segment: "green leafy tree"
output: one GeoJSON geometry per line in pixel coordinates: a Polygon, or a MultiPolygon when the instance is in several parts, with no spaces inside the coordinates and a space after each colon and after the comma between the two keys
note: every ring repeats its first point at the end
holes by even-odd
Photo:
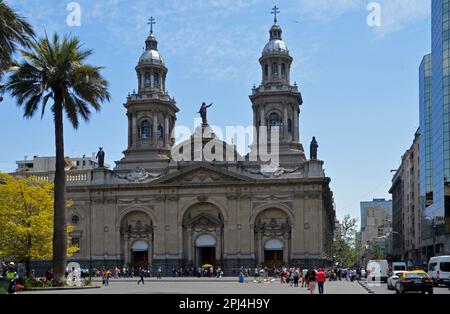
{"type": "Polygon", "coordinates": [[[102,68],[85,64],[86,59],[92,54],[92,50],[82,50],[80,42],[77,38],[64,37],[62,40],[56,33],[51,40],[44,38],[32,43],[29,51],[22,51],[24,60],[13,70],[5,87],[17,101],[18,106],[24,107],[24,117],[29,118],[33,117],[40,108],[41,117],[44,115],[47,103],[52,100],[51,111],[54,119],[55,135],[56,157],[54,184],[54,225],[53,248],[53,272],[55,281],[62,282],[66,264],[67,249],[66,200],[66,183],[65,178],[63,113],[67,115],[68,120],[76,130],[79,126],[79,120],[89,121],[92,108],[99,112],[102,102],[109,101],[108,83],[101,75],[102,68]]]}
{"type": "Polygon", "coordinates": [[[384,259],[385,257],[380,247],[376,244],[371,247],[371,254],[370,252],[371,259],[375,260],[384,259]]]}
{"type": "Polygon", "coordinates": [[[336,229],[335,234],[335,240],[333,244],[333,250],[335,258],[335,262],[338,267],[347,268],[355,266],[358,262],[358,240],[359,237],[357,231],[358,218],[351,218],[350,216],[346,216],[342,222],[341,221],[340,227],[336,229]]]}

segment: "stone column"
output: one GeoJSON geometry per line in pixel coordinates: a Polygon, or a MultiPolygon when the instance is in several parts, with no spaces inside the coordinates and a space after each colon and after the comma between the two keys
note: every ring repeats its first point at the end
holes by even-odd
{"type": "Polygon", "coordinates": [[[151,73],[150,81],[150,85],[153,90],[154,84],[154,75],[155,74],[151,73]]]}
{"type": "Polygon", "coordinates": [[[216,238],[216,257],[215,255],[216,261],[220,261],[221,259],[221,245],[222,247],[221,239],[220,228],[217,228],[215,232],[216,238]]]}
{"type": "Polygon", "coordinates": [[[299,142],[299,109],[295,106],[294,105],[293,112],[294,112],[293,116],[294,120],[293,135],[294,142],[299,142]]]}
{"type": "Polygon", "coordinates": [[[138,129],[136,115],[134,114],[132,114],[132,147],[136,147],[137,140],[138,136],[138,129]]]}
{"type": "Polygon", "coordinates": [[[265,114],[266,116],[265,112],[265,108],[264,105],[261,105],[260,108],[260,114],[261,122],[261,126],[265,126],[266,125],[266,121],[265,114]]]}
{"type": "Polygon", "coordinates": [[[283,130],[282,134],[283,134],[281,141],[283,144],[283,142],[287,142],[288,138],[288,133],[289,135],[288,128],[288,114],[287,105],[285,104],[283,104],[283,130]]]}
{"type": "Polygon", "coordinates": [[[127,113],[128,121],[128,148],[131,148],[132,144],[132,116],[131,112],[129,112],[127,113]]]}
{"type": "Polygon", "coordinates": [[[192,230],[190,226],[187,230],[187,256],[188,262],[193,262],[193,249],[192,234],[192,230]]]}
{"type": "Polygon", "coordinates": [[[153,143],[156,147],[157,144],[158,138],[157,129],[158,131],[158,119],[157,114],[155,111],[153,114],[153,143]]]}
{"type": "Polygon", "coordinates": [[[148,265],[150,268],[152,264],[152,260],[153,254],[152,255],[153,245],[152,236],[150,236],[148,243],[148,265]]]}
{"type": "Polygon", "coordinates": [[[263,263],[263,247],[262,238],[262,234],[263,233],[259,232],[257,234],[257,249],[256,247],[257,253],[257,265],[259,265],[263,263]]]}
{"type": "MultiPolygon", "coordinates": [[[[130,254],[129,250],[130,250],[128,241],[129,242],[128,238],[126,238],[124,240],[124,261],[126,265],[130,264],[130,254]]],[[[128,236],[126,235],[124,235],[124,237],[128,236]]]]}
{"type": "Polygon", "coordinates": [[[170,141],[169,124],[169,119],[167,115],[165,115],[164,118],[164,143],[166,146],[170,146],[170,141]]]}
{"type": "Polygon", "coordinates": [[[287,233],[283,235],[284,242],[283,255],[283,261],[288,264],[289,264],[289,236],[287,233]]]}

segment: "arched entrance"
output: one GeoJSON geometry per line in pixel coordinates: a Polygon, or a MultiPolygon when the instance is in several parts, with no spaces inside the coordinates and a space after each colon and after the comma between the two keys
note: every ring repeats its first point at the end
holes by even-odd
{"type": "Polygon", "coordinates": [[[120,227],[121,243],[124,260],[125,264],[136,268],[143,267],[147,267],[152,265],[153,247],[153,222],[149,215],[141,211],[134,211],[129,213],[122,219],[120,227]]]}
{"type": "Polygon", "coordinates": [[[255,249],[257,265],[261,265],[269,267],[279,267],[290,264],[289,258],[291,243],[291,225],[289,217],[284,211],[275,208],[265,210],[256,217],[254,229],[255,235],[255,249]]]}
{"type": "Polygon", "coordinates": [[[271,268],[276,267],[278,268],[283,266],[284,262],[283,255],[284,247],[284,243],[282,240],[276,239],[270,239],[265,243],[264,252],[264,265],[271,268]]]}
{"type": "Polygon", "coordinates": [[[216,239],[213,235],[207,234],[203,234],[198,237],[195,242],[196,248],[195,265],[197,268],[202,266],[206,264],[216,265],[216,247],[217,243],[216,239]]]}
{"type": "Polygon", "coordinates": [[[224,221],[220,210],[214,205],[210,203],[199,203],[190,207],[183,216],[183,254],[186,265],[191,265],[196,267],[200,267],[205,264],[219,265],[222,263],[223,251],[223,233],[224,221]]]}
{"type": "Polygon", "coordinates": [[[147,242],[141,240],[133,243],[131,250],[132,255],[131,258],[131,262],[132,264],[135,268],[146,267],[149,265],[149,260],[148,255],[149,247],[147,242]]]}

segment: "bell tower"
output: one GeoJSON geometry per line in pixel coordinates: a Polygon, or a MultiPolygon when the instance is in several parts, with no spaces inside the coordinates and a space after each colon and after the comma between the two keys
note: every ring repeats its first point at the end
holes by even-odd
{"type": "Polygon", "coordinates": [[[298,89],[297,85],[290,85],[291,66],[293,61],[286,44],[282,38],[282,28],[278,25],[277,16],[279,9],[275,6],[272,12],[275,16],[274,23],[269,32],[270,36],[269,41],[264,48],[259,62],[261,66],[262,76],[262,81],[260,86],[253,88],[250,98],[253,105],[253,123],[257,130],[255,139],[251,150],[258,149],[260,134],[264,129],[259,127],[266,127],[267,131],[268,145],[270,146],[272,139],[270,139],[271,130],[274,126],[279,128],[280,162],[280,167],[295,167],[298,163],[306,160],[303,147],[300,143],[299,124],[300,107],[303,103],[302,96],[298,89]]]}
{"type": "Polygon", "coordinates": [[[170,159],[171,150],[174,143],[171,134],[174,128],[176,119],[176,114],[179,110],[174,99],[170,97],[166,89],[166,80],[168,69],[158,50],[158,42],[153,33],[153,26],[156,20],[152,17],[149,21],[150,28],[151,26],[150,34],[145,42],[145,49],[141,56],[135,69],[137,74],[138,87],[135,91],[127,96],[127,102],[123,105],[127,109],[128,125],[128,148],[123,152],[125,156],[122,160],[117,162],[116,170],[133,170],[137,167],[148,169],[157,168],[166,166],[170,159]]]}

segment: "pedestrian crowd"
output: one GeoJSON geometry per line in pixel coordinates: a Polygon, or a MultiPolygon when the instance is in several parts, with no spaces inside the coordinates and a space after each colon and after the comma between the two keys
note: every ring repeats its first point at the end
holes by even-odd
{"type": "Polygon", "coordinates": [[[273,282],[279,280],[281,284],[285,284],[294,287],[306,288],[312,295],[318,290],[319,294],[325,294],[325,281],[343,281],[341,280],[352,281],[359,280],[361,275],[359,271],[354,269],[336,269],[319,267],[314,269],[309,269],[298,267],[286,267],[269,269],[266,267],[257,267],[253,269],[241,267],[239,273],[239,282],[243,283],[246,282],[245,278],[253,277],[254,282],[269,282],[269,276],[274,276],[270,281],[273,282]]]}

